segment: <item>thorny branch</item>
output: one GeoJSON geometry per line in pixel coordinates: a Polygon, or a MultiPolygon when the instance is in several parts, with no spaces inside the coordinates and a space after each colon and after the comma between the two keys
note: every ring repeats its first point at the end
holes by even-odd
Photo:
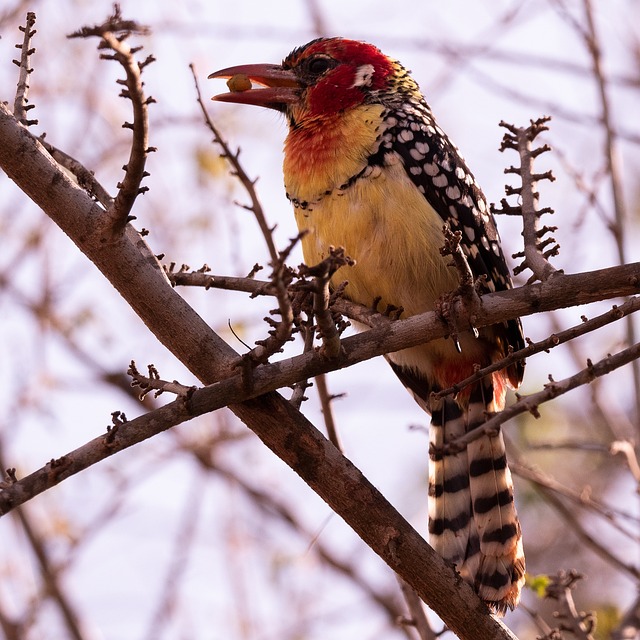
{"type": "Polygon", "coordinates": [[[31,55],[35,52],[35,48],[31,48],[31,40],[37,31],[33,27],[37,18],[34,12],[28,12],[26,19],[26,27],[18,27],[24,34],[22,45],[17,43],[16,48],[21,50],[20,60],[13,60],[20,70],[16,94],[14,102],[14,116],[21,123],[26,126],[39,124],[37,119],[31,120],[27,119],[27,112],[36,106],[28,104],[29,84],[29,76],[33,70],[31,67],[31,55]]]}
{"type": "Polygon", "coordinates": [[[194,65],[190,63],[190,68],[193,76],[198,103],[201,109],[206,125],[212,133],[215,141],[222,150],[222,155],[230,164],[232,169],[231,173],[238,178],[245,189],[251,201],[251,205],[240,205],[253,213],[260,228],[268,248],[271,261],[275,264],[278,260],[278,254],[273,237],[273,230],[268,224],[261,204],[255,189],[256,180],[251,180],[239,161],[240,150],[233,153],[228,145],[209,116],[203,101],[194,65]]]}
{"type": "Polygon", "coordinates": [[[454,451],[464,447],[482,435],[493,432],[508,420],[519,414],[530,412],[536,419],[540,417],[538,406],[580,386],[588,384],[595,379],[627,364],[640,357],[640,343],[607,357],[594,364],[588,359],[587,367],[574,375],[559,381],[551,379],[542,391],[526,396],[517,395],[518,401],[492,417],[479,427],[471,430],[464,435],[453,440],[444,447],[446,451],[454,451]]]}
{"type": "Polygon", "coordinates": [[[153,364],[148,364],[148,376],[143,376],[138,370],[135,362],[132,360],[127,371],[127,375],[131,376],[131,387],[140,387],[141,391],[139,398],[141,401],[150,391],[155,391],[154,395],[155,399],[165,392],[171,393],[188,400],[191,394],[195,391],[196,387],[188,387],[175,381],[170,382],[161,379],[157,370],[153,364]]]}
{"type": "MultiPolygon", "coordinates": [[[[310,352],[282,361],[257,367],[253,372],[252,386],[248,389],[242,376],[238,374],[194,391],[187,401],[180,399],[146,415],[121,425],[107,448],[103,436],[91,441],[64,457],[55,467],[54,473],[49,465],[16,482],[0,483],[0,514],[4,513],[70,476],[115,453],[189,419],[228,405],[233,405],[260,396],[272,390],[291,385],[298,380],[348,366],[390,351],[396,351],[447,335],[448,328],[434,311],[402,320],[381,323],[371,330],[343,339],[341,353],[336,359],[330,360],[320,353],[310,352]]],[[[595,271],[585,275],[560,275],[547,282],[483,296],[483,315],[478,316],[479,326],[489,325],[506,319],[569,304],[567,290],[578,290],[583,294],[588,291],[589,284],[596,286],[595,271]],[[551,296],[546,299],[535,295],[536,289],[561,292],[559,298],[551,296]],[[500,315],[502,299],[510,300],[511,313],[500,315]],[[575,289],[569,287],[570,282],[576,282],[575,289]],[[549,300],[555,300],[555,305],[549,307],[549,300]]],[[[539,404],[580,385],[589,383],[594,376],[601,375],[626,362],[640,351],[640,346],[633,351],[627,350],[589,367],[572,378],[548,385],[544,391],[525,398],[514,406],[519,408],[511,414],[513,407],[505,410],[486,423],[491,430],[516,413],[527,411],[539,404]]],[[[482,432],[484,425],[460,439],[459,446],[463,446],[467,438],[472,439],[482,432]]],[[[625,273],[628,266],[613,269],[625,273]]],[[[574,303],[582,302],[578,294],[574,303]]],[[[598,287],[598,297],[603,291],[598,287]]],[[[618,288],[613,295],[620,295],[618,288]]]]}
{"type": "Polygon", "coordinates": [[[614,305],[611,310],[589,320],[584,317],[582,323],[566,330],[554,334],[543,340],[534,343],[530,341],[527,347],[511,353],[507,356],[486,367],[477,370],[474,374],[450,387],[437,393],[437,397],[444,397],[448,395],[459,393],[463,389],[496,371],[502,370],[512,364],[544,351],[548,353],[553,348],[581,336],[614,322],[635,312],[640,309],[640,297],[634,297],[619,306],[614,305]]]}
{"type": "Polygon", "coordinates": [[[280,316],[280,320],[276,321],[270,317],[263,318],[270,326],[269,335],[266,339],[256,341],[256,347],[239,359],[238,366],[241,367],[247,377],[247,383],[250,384],[251,369],[260,364],[266,363],[271,356],[282,351],[284,345],[293,339],[293,335],[298,329],[294,324],[297,315],[292,304],[289,288],[295,277],[295,273],[286,263],[291,251],[300,239],[296,237],[290,241],[289,245],[286,249],[279,253],[276,260],[272,262],[272,271],[268,289],[275,294],[279,307],[269,312],[280,316]]]}
{"type": "Polygon", "coordinates": [[[325,426],[328,438],[337,449],[344,454],[344,449],[340,440],[332,409],[332,401],[340,395],[333,395],[329,393],[328,386],[326,380],[326,374],[321,374],[315,377],[315,382],[319,398],[325,426]]]}
{"type": "Polygon", "coordinates": [[[85,27],[67,37],[72,38],[97,36],[101,38],[100,49],[110,49],[112,54],[104,53],[100,55],[102,59],[117,61],[125,71],[126,79],[116,81],[123,86],[120,96],[131,101],[133,109],[133,123],[125,122],[123,128],[132,129],[133,136],[129,159],[124,167],[125,175],[122,182],[117,184],[118,192],[108,211],[108,218],[112,233],[121,233],[126,224],[135,218],[130,215],[137,196],[148,192],[148,187],[141,187],[142,180],[150,174],[145,169],[147,155],[157,149],[148,146],[148,105],[156,101],[151,97],[145,97],[141,77],[143,69],[155,60],[151,55],[141,62],[136,61],[135,55],[143,47],[130,47],[125,41],[132,33],[147,34],[149,29],[133,21],[123,20],[119,7],[116,3],[113,14],[104,24],[91,27],[85,27]]]}
{"type": "Polygon", "coordinates": [[[451,256],[452,260],[451,266],[457,270],[459,277],[459,285],[457,289],[440,297],[436,302],[436,309],[451,328],[450,335],[460,353],[461,349],[458,339],[458,328],[456,324],[456,316],[460,314],[458,309],[454,310],[454,306],[457,301],[461,303],[468,317],[470,328],[477,338],[479,333],[474,325],[474,310],[478,307],[480,298],[475,284],[481,284],[474,281],[473,273],[461,246],[462,231],[458,230],[453,233],[447,223],[443,227],[444,246],[440,248],[440,253],[443,257],[451,256]]]}
{"type": "Polygon", "coordinates": [[[505,198],[501,202],[501,209],[492,208],[495,214],[521,215],[523,220],[524,251],[514,254],[513,258],[524,257],[523,262],[514,269],[514,274],[518,274],[528,268],[533,272],[533,276],[529,279],[528,284],[536,280],[545,281],[557,271],[548,261],[549,257],[557,255],[559,248],[554,238],[542,239],[546,234],[555,230],[555,227],[539,226],[540,217],[546,213],[554,213],[550,207],[538,209],[539,194],[536,190],[537,182],[544,180],[556,180],[550,171],[542,174],[534,173],[534,160],[541,154],[551,150],[547,144],[533,149],[533,142],[541,132],[548,130],[546,124],[551,118],[544,117],[532,122],[528,127],[517,127],[503,121],[499,124],[507,130],[499,150],[513,149],[518,152],[520,159],[520,167],[510,166],[504,172],[519,175],[522,185],[518,187],[505,186],[506,196],[517,195],[520,203],[516,206],[510,206],[505,198]]]}

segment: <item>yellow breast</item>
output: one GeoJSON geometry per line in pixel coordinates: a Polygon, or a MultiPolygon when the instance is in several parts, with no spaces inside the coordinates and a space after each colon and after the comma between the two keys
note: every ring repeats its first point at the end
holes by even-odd
{"type": "Polygon", "coordinates": [[[370,306],[376,297],[382,297],[382,309],[387,304],[404,307],[406,316],[432,309],[434,301],[443,293],[454,289],[457,283],[455,270],[451,269],[438,250],[443,245],[442,220],[411,181],[399,161],[365,178],[361,178],[342,193],[332,194],[307,209],[297,208],[295,214],[299,229],[309,231],[301,242],[306,264],[315,264],[327,256],[329,246],[343,246],[347,254],[357,262],[355,267],[339,271],[334,277],[334,282],[350,281],[345,293],[351,300],[370,306]]]}

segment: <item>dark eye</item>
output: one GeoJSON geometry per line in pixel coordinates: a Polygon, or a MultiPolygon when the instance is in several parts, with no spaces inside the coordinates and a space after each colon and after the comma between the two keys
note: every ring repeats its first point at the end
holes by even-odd
{"type": "Polygon", "coordinates": [[[317,76],[321,75],[334,66],[334,61],[330,58],[323,56],[319,56],[310,59],[307,66],[308,70],[312,75],[317,76]]]}

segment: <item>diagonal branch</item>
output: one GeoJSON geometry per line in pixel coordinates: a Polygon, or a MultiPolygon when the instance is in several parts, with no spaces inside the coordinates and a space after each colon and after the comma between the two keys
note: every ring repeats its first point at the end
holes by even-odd
{"type": "Polygon", "coordinates": [[[620,306],[614,305],[610,311],[588,320],[583,317],[583,322],[564,331],[558,332],[543,340],[530,344],[526,347],[514,352],[484,368],[480,369],[467,378],[436,394],[440,397],[458,393],[463,389],[496,371],[502,370],[510,365],[528,358],[543,351],[547,352],[551,349],[592,331],[607,325],[635,312],[640,309],[640,297],[634,297],[620,306]]]}
{"type": "Polygon", "coordinates": [[[597,378],[609,373],[640,358],[640,342],[633,346],[605,358],[594,364],[588,359],[587,367],[572,376],[559,381],[551,380],[545,386],[544,390],[527,396],[518,396],[518,401],[495,415],[477,428],[471,430],[462,436],[451,441],[444,449],[458,450],[483,435],[495,433],[500,426],[510,419],[523,413],[531,413],[534,417],[539,418],[538,407],[542,404],[554,399],[576,388],[590,383],[597,378]]]}

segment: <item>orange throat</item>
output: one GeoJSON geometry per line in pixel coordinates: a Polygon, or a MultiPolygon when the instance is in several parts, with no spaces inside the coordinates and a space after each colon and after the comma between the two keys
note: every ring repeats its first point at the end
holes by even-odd
{"type": "Polygon", "coordinates": [[[382,109],[381,105],[368,105],[352,109],[347,112],[321,118],[302,120],[299,125],[291,129],[285,143],[284,175],[287,192],[291,197],[299,201],[312,202],[327,192],[340,187],[365,167],[368,158],[377,148],[382,109]]]}

